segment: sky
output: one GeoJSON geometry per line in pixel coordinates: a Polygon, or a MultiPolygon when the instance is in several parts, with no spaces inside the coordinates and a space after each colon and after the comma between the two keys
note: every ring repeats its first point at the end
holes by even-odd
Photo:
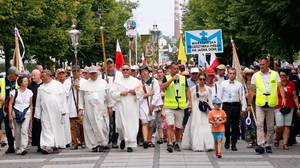
{"type": "MultiPolygon", "coordinates": [[[[149,34],[149,29],[152,29],[153,27],[154,22],[156,22],[158,29],[162,31],[163,35],[169,36],[170,35],[174,36],[174,0],[139,0],[140,5],[137,9],[132,11],[138,25],[137,30],[140,34],[149,34]]],[[[184,2],[184,0],[179,0],[180,4],[184,2]]],[[[137,0],[131,0],[131,2],[137,2],[137,0]]],[[[181,15],[181,10],[180,13],[181,15]]]]}

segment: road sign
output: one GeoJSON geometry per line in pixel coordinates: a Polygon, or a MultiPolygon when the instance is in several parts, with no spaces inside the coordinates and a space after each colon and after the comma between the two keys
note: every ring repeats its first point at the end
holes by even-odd
{"type": "Polygon", "coordinates": [[[185,34],[185,48],[186,54],[192,54],[211,53],[221,53],[224,51],[223,50],[222,29],[215,29],[213,30],[204,30],[190,31],[186,31],[185,34]]]}

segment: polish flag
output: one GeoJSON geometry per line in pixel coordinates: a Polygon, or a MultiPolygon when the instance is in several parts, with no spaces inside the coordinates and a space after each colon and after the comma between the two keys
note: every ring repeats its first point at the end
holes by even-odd
{"type": "Polygon", "coordinates": [[[145,61],[144,53],[142,53],[142,64],[146,64],[146,59],[145,61]]]}
{"type": "Polygon", "coordinates": [[[211,53],[210,62],[210,68],[214,68],[216,66],[220,65],[220,64],[217,57],[216,57],[215,53],[211,53]]]}
{"type": "Polygon", "coordinates": [[[120,47],[118,40],[117,39],[116,52],[115,62],[116,64],[116,69],[119,70],[125,62],[124,61],[124,60],[120,47]]]}

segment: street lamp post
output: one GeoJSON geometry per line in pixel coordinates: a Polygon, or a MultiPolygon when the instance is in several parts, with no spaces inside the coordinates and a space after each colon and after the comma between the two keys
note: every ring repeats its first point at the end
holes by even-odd
{"type": "MultiPolygon", "coordinates": [[[[71,48],[73,52],[74,50],[75,60],[76,75],[80,74],[77,72],[79,71],[78,67],[78,63],[77,54],[79,50],[78,47],[79,49],[80,42],[79,44],[80,40],[80,33],[81,33],[80,31],[76,29],[76,25],[74,24],[74,20],[73,23],[71,27],[72,27],[72,30],[68,31],[68,32],[70,36],[71,44],[72,47],[71,48]]],[[[76,91],[77,100],[76,107],[77,112],[78,112],[79,96],[78,97],[79,93],[77,89],[76,91]]],[[[79,77],[78,75],[77,79],[79,77]]]]}

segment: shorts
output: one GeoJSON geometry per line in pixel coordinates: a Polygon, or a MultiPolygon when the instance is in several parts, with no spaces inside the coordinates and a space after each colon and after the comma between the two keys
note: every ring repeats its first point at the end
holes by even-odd
{"type": "Polygon", "coordinates": [[[149,121],[146,119],[141,119],[142,124],[147,123],[148,123],[148,124],[149,127],[153,127],[155,124],[155,120],[151,120],[149,121]]]}
{"type": "Polygon", "coordinates": [[[166,108],[165,110],[165,114],[166,120],[169,126],[170,125],[175,125],[176,128],[180,128],[182,127],[182,123],[184,115],[184,110],[180,109],[179,110],[169,109],[166,108]]]}
{"type": "Polygon", "coordinates": [[[223,140],[224,132],[212,132],[214,140],[214,141],[218,141],[218,139],[223,140]]]}
{"type": "Polygon", "coordinates": [[[293,115],[294,109],[295,108],[292,108],[290,113],[286,114],[282,114],[280,111],[280,109],[275,109],[275,116],[276,126],[291,126],[292,122],[293,115]]]}

